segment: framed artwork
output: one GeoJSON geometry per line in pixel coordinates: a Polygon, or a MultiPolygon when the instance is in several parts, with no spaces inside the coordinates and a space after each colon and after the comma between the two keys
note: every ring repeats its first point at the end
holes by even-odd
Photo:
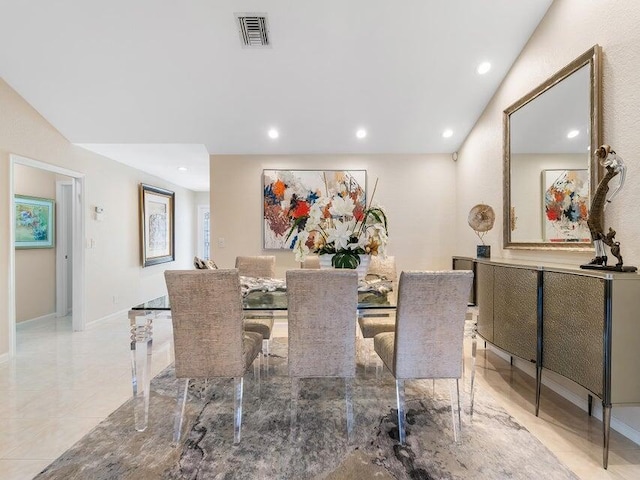
{"type": "Polygon", "coordinates": [[[590,231],[587,223],[589,203],[589,173],[587,169],[555,169],[542,171],[543,225],[543,240],[550,242],[589,242],[591,238],[590,231]]]}
{"type": "Polygon", "coordinates": [[[140,183],[140,208],[141,248],[142,266],[145,267],[162,263],[175,261],[174,205],[175,195],[172,191],[140,183]]]}
{"type": "Polygon", "coordinates": [[[14,199],[15,211],[15,237],[14,244],[16,249],[53,248],[55,245],[55,201],[51,199],[32,197],[19,195],[15,195],[14,199]]]}
{"type": "Polygon", "coordinates": [[[291,214],[295,208],[300,208],[301,204],[311,205],[321,197],[329,196],[342,191],[356,192],[358,201],[364,208],[366,204],[366,170],[263,170],[263,249],[291,249],[296,238],[287,238],[288,233],[293,224],[294,220],[291,214]]]}

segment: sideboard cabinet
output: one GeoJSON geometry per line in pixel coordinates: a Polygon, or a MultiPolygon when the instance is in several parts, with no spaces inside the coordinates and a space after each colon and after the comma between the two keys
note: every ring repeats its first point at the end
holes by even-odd
{"type": "Polygon", "coordinates": [[[618,273],[522,262],[475,259],[477,299],[479,309],[477,331],[482,338],[510,354],[536,364],[536,416],[539,410],[542,375],[544,369],[555,372],[577,383],[589,391],[589,414],[593,394],[602,400],[604,429],[603,466],[607,468],[611,405],[640,404],[640,284],[640,275],[632,273],[618,273]]]}

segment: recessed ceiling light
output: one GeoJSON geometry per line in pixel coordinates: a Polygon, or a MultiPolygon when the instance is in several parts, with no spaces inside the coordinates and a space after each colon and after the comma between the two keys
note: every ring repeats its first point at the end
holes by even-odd
{"type": "Polygon", "coordinates": [[[268,132],[268,136],[272,139],[276,139],[279,137],[279,133],[277,129],[273,128],[271,128],[268,132]]]}
{"type": "Polygon", "coordinates": [[[356,131],[356,136],[358,139],[362,139],[366,137],[367,135],[367,131],[363,128],[361,128],[356,131]]]}
{"type": "Polygon", "coordinates": [[[491,64],[488,62],[483,62],[479,64],[477,68],[477,72],[478,74],[482,75],[488,72],[491,68],[491,64]]]}
{"type": "Polygon", "coordinates": [[[185,172],[188,171],[188,168],[183,166],[181,166],[176,169],[181,172],[185,172]]]}
{"type": "Polygon", "coordinates": [[[571,139],[576,137],[579,135],[580,131],[578,130],[572,130],[567,133],[567,138],[571,139]]]}
{"type": "Polygon", "coordinates": [[[453,130],[449,129],[447,129],[443,131],[442,135],[444,138],[448,138],[452,137],[453,133],[453,130]]]}

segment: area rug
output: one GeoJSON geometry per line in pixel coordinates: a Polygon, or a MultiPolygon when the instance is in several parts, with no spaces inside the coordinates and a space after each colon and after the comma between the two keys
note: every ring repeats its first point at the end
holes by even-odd
{"type": "Polygon", "coordinates": [[[273,339],[268,376],[263,373],[259,386],[250,372],[245,378],[244,412],[241,444],[233,446],[233,414],[232,381],[195,382],[190,388],[187,413],[187,423],[180,446],[171,446],[176,385],[173,368],[169,367],[153,380],[149,427],[142,433],[134,431],[131,400],[126,403],[44,470],[36,479],[328,479],[529,479],[534,478],[577,479],[554,455],[498,405],[488,393],[477,387],[473,419],[469,418],[468,404],[469,370],[467,366],[463,399],[463,427],[459,443],[454,443],[448,381],[407,381],[407,446],[398,445],[394,379],[386,370],[377,378],[372,368],[365,372],[363,351],[359,352],[357,373],[353,393],[356,425],[351,440],[346,435],[344,384],[340,379],[306,379],[302,381],[298,407],[298,427],[292,431],[290,423],[290,381],[287,376],[286,339],[273,339]]]}

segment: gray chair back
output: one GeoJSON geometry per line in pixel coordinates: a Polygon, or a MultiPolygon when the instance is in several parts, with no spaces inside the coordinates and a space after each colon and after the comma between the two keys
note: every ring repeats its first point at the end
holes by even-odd
{"type": "Polygon", "coordinates": [[[325,270],[302,269],[286,271],[288,309],[289,375],[293,377],[355,377],[355,326],[357,311],[357,292],[358,280],[356,272],[352,270],[325,270]]]}
{"type": "Polygon", "coordinates": [[[439,272],[402,272],[399,279],[395,335],[393,375],[397,378],[460,378],[462,373],[462,357],[464,326],[468,299],[474,274],[469,271],[441,271],[439,272]]]}
{"type": "Polygon", "coordinates": [[[242,276],[261,278],[275,278],[275,272],[276,256],[237,256],[236,258],[235,267],[239,270],[239,274],[242,276]]]}
{"type": "Polygon", "coordinates": [[[245,359],[243,353],[243,313],[238,269],[164,271],[171,307],[174,341],[176,378],[242,377],[246,369],[245,359]]]}
{"type": "Polygon", "coordinates": [[[395,258],[394,256],[388,256],[384,257],[381,255],[372,255],[367,273],[368,274],[377,275],[393,282],[397,282],[397,274],[395,258]]]}

